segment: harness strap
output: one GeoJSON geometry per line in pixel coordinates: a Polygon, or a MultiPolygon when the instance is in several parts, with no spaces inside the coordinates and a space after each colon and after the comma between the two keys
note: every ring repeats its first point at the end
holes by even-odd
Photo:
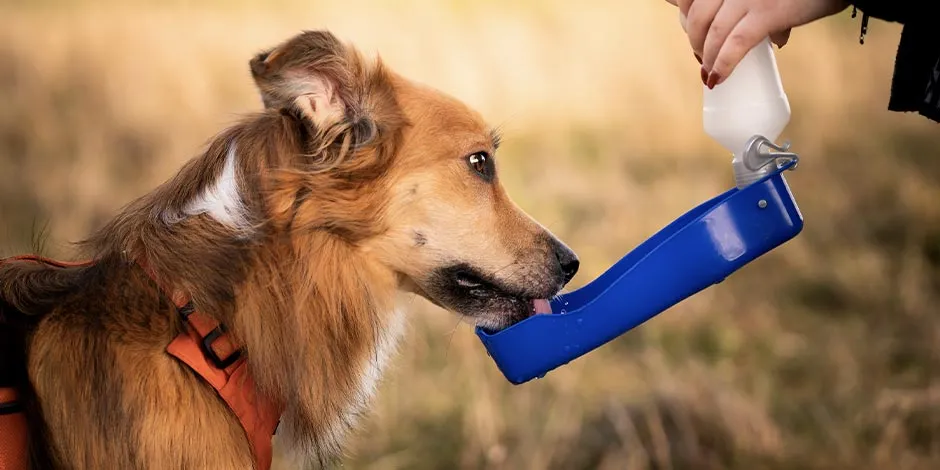
{"type": "MultiPolygon", "coordinates": [[[[27,470],[28,436],[28,430],[24,405],[19,400],[18,392],[13,386],[0,387],[0,470],[27,470]]],[[[0,264],[13,260],[33,261],[42,262],[59,267],[66,267],[66,263],[62,263],[31,255],[24,255],[4,259],[0,259],[0,264]]]]}
{"type": "Polygon", "coordinates": [[[17,399],[17,391],[11,387],[0,387],[0,470],[25,470],[27,466],[27,425],[25,413],[22,405],[17,399]]]}
{"type": "Polygon", "coordinates": [[[197,311],[188,296],[180,291],[170,290],[163,286],[144,259],[137,262],[172,300],[187,327],[187,331],[180,334],[166,348],[167,352],[188,366],[214,388],[239,420],[252,448],[258,470],[269,469],[273,458],[272,437],[279,423],[283,408],[265,397],[258,394],[256,385],[249,373],[247,362],[241,355],[241,351],[226,332],[224,325],[209,316],[197,311]]]}
{"type": "Polygon", "coordinates": [[[91,260],[71,262],[67,261],[56,260],[33,254],[27,254],[25,255],[19,255],[6,258],[0,260],[0,264],[1,264],[11,261],[32,261],[44,264],[46,264],[61,268],[76,267],[85,267],[90,266],[94,263],[91,260]]]}
{"type": "Polygon", "coordinates": [[[167,352],[188,366],[214,388],[239,420],[251,445],[259,469],[270,469],[273,454],[271,437],[277,428],[282,410],[272,402],[257,394],[257,388],[248,371],[247,363],[218,323],[201,313],[192,310],[192,303],[187,303],[178,309],[187,321],[187,331],[176,337],[166,348],[167,352]]]}

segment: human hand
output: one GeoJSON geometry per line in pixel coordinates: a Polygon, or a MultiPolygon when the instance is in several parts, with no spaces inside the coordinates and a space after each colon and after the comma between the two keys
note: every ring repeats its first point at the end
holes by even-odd
{"type": "Polygon", "coordinates": [[[748,52],[768,35],[779,48],[788,42],[791,29],[840,12],[849,6],[849,0],[665,0],[679,8],[682,18],[682,26],[687,34],[694,53],[702,66],[702,80],[710,89],[724,81],[748,52]]]}

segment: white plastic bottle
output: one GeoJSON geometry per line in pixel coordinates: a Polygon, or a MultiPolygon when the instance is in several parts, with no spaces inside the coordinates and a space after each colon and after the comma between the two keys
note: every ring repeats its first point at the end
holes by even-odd
{"type": "Polygon", "coordinates": [[[747,141],[756,134],[775,142],[790,120],[790,107],[788,99],[783,89],[770,39],[766,37],[744,57],[725,81],[711,89],[704,87],[703,106],[703,123],[705,132],[733,154],[732,163],[737,188],[742,188],[754,182],[773,170],[773,165],[767,165],[756,172],[744,167],[742,156],[747,141]]]}

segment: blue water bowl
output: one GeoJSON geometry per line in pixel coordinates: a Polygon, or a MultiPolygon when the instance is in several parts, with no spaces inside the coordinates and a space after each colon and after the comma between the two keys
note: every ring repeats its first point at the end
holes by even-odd
{"type": "Polygon", "coordinates": [[[599,277],[584,287],[557,297],[551,301],[552,314],[537,314],[498,332],[478,327],[476,333],[501,372],[512,384],[520,384],[543,376],[552,370],[582,356],[616,338],[692,295],[722,280],[746,264],[796,236],[803,228],[802,215],[782,173],[795,165],[796,160],[775,166],[774,171],[743,189],[734,188],[692,209],[654,235],[625,256],[599,277]]]}

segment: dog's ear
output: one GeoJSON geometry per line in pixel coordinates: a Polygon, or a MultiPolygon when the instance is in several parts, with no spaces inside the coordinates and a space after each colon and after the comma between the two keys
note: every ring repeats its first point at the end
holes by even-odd
{"type": "Polygon", "coordinates": [[[284,229],[312,228],[327,230],[348,239],[370,232],[377,209],[368,198],[337,196],[335,192],[359,191],[363,184],[374,181],[386,173],[401,141],[402,131],[408,122],[398,102],[398,78],[379,61],[365,61],[354,47],[343,44],[329,32],[308,30],[267,51],[261,52],[250,60],[250,69],[266,108],[286,111],[292,121],[285,129],[296,131],[303,147],[301,158],[292,158],[288,166],[271,172],[268,195],[271,215],[284,229]],[[331,194],[338,201],[361,201],[369,204],[352,207],[336,202],[328,206],[345,208],[337,211],[316,206],[319,200],[311,194],[331,194]],[[302,123],[293,122],[299,116],[302,123]]]}
{"type": "Polygon", "coordinates": [[[352,96],[353,77],[350,50],[329,32],[309,31],[298,35],[271,49],[260,53],[251,59],[250,67],[253,78],[260,91],[265,108],[293,108],[299,111],[317,127],[322,129],[343,121],[352,110],[352,96]]]}
{"type": "Polygon", "coordinates": [[[368,66],[355,49],[342,43],[331,33],[324,31],[306,31],[267,51],[261,52],[250,60],[250,69],[266,108],[285,109],[300,115],[311,128],[313,153],[317,155],[318,166],[332,168],[350,151],[386,142],[402,125],[404,119],[396,102],[390,75],[380,62],[368,66]]]}

